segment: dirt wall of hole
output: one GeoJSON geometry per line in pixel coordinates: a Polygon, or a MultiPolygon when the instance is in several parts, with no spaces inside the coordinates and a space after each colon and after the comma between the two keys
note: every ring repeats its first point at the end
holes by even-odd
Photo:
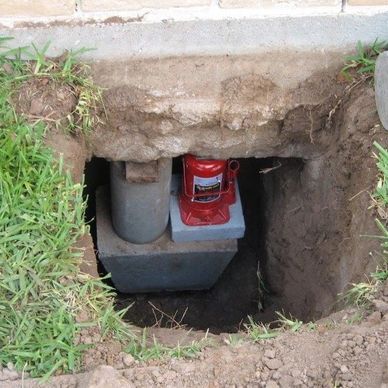
{"type": "Polygon", "coordinates": [[[331,144],[327,152],[318,158],[283,166],[266,175],[263,180],[267,197],[266,214],[266,258],[261,267],[267,281],[267,287],[277,308],[285,310],[305,320],[317,318],[330,312],[337,307],[338,293],[342,292],[350,282],[365,280],[364,275],[375,269],[379,256],[380,247],[378,241],[370,237],[378,234],[371,205],[371,195],[376,184],[376,161],[372,156],[373,149],[372,144],[375,139],[383,144],[387,143],[376,112],[373,89],[369,84],[356,89],[347,96],[333,118],[334,123],[331,144]]]}

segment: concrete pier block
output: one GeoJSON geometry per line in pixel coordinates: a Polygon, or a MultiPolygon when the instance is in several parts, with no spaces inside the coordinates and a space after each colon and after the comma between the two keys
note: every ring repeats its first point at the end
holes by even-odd
{"type": "Polygon", "coordinates": [[[104,186],[97,191],[96,196],[97,243],[99,254],[99,258],[106,270],[111,273],[113,283],[118,291],[126,293],[152,292],[182,290],[200,290],[212,287],[224,270],[237,251],[237,239],[178,243],[172,241],[168,227],[160,238],[153,242],[139,245],[128,242],[120,238],[113,230],[111,219],[109,199],[109,190],[104,186]]]}
{"type": "Polygon", "coordinates": [[[219,225],[197,226],[189,226],[183,223],[180,215],[179,202],[178,196],[181,183],[181,177],[178,175],[173,175],[171,183],[172,193],[170,203],[170,214],[171,236],[173,241],[178,242],[199,241],[225,239],[234,239],[243,238],[245,231],[245,224],[238,185],[236,182],[236,203],[230,206],[230,219],[227,223],[219,225]]]}

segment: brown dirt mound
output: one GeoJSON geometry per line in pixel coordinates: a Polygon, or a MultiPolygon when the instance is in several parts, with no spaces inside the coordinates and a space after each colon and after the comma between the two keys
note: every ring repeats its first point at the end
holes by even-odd
{"type": "Polygon", "coordinates": [[[53,128],[61,126],[66,126],[68,120],[75,108],[77,103],[77,99],[71,86],[64,83],[59,83],[52,79],[48,78],[32,78],[22,84],[15,95],[14,100],[16,111],[26,117],[28,121],[33,122],[39,120],[43,120],[49,127],[53,128]]]}

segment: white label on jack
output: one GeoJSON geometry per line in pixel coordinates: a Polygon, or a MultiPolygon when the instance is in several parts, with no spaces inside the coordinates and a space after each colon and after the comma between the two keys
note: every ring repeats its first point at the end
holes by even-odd
{"type": "Polygon", "coordinates": [[[223,173],[220,174],[213,177],[206,178],[202,177],[194,176],[193,189],[193,194],[203,194],[208,193],[210,194],[202,197],[198,197],[193,200],[196,202],[211,202],[217,200],[220,196],[220,194],[214,195],[209,195],[215,192],[217,193],[221,191],[221,184],[223,176],[223,173]]]}

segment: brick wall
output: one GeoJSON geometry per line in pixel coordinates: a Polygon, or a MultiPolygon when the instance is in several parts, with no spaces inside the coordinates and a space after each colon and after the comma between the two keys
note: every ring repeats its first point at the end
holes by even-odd
{"type": "MultiPolygon", "coordinates": [[[[267,10],[272,8],[275,10],[281,7],[291,9],[299,9],[315,7],[333,7],[341,10],[342,4],[342,0],[231,0],[0,0],[0,18],[12,18],[17,17],[30,19],[47,16],[52,17],[62,16],[67,17],[82,15],[87,15],[100,14],[106,12],[110,15],[123,12],[134,11],[142,9],[150,9],[161,10],[171,8],[177,8],[198,9],[199,6],[206,11],[206,9],[213,12],[228,10],[249,8],[258,10],[263,9],[267,10]]],[[[348,5],[361,6],[371,6],[388,5],[388,0],[346,0],[348,5]]]]}

